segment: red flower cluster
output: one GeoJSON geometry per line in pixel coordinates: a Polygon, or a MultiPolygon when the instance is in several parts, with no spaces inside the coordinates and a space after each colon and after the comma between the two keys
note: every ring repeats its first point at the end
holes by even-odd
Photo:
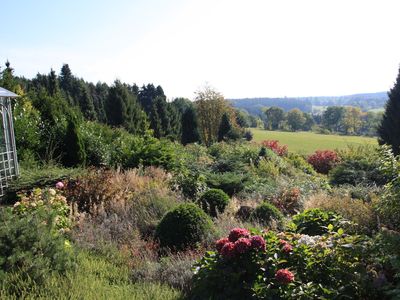
{"type": "Polygon", "coordinates": [[[224,245],[228,243],[229,241],[229,239],[227,238],[224,238],[217,240],[216,244],[216,248],[218,252],[222,252],[221,251],[224,245]]]}
{"type": "Polygon", "coordinates": [[[323,174],[327,174],[339,161],[339,158],[336,152],[331,150],[317,150],[314,154],[310,155],[307,160],[313,167],[316,171],[323,174]]]}
{"type": "Polygon", "coordinates": [[[292,245],[288,242],[282,239],[280,239],[279,242],[282,247],[282,251],[285,253],[290,253],[293,249],[292,245]]]}
{"type": "Polygon", "coordinates": [[[228,258],[232,258],[234,257],[236,253],[235,252],[235,244],[231,242],[227,242],[222,248],[220,252],[222,256],[228,258]]]}
{"type": "Polygon", "coordinates": [[[240,254],[242,254],[247,252],[251,249],[252,243],[251,245],[251,240],[247,238],[240,238],[235,242],[234,247],[236,252],[240,254]]]}
{"type": "Polygon", "coordinates": [[[247,253],[252,250],[259,251],[265,250],[265,240],[260,236],[250,236],[250,232],[248,230],[241,228],[235,228],[230,231],[229,238],[225,238],[219,239],[216,243],[216,249],[223,257],[228,258],[232,258],[238,255],[247,253]]]}
{"type": "Polygon", "coordinates": [[[251,245],[254,249],[265,250],[266,244],[264,238],[260,236],[252,236],[250,240],[251,240],[251,245]]]}
{"type": "Polygon", "coordinates": [[[243,237],[247,238],[250,236],[250,232],[246,229],[242,228],[233,228],[230,232],[228,237],[230,242],[236,242],[239,238],[243,237]]]}
{"type": "Polygon", "coordinates": [[[279,283],[284,284],[288,284],[294,281],[294,274],[287,269],[279,269],[275,274],[275,278],[279,283]]]}
{"type": "Polygon", "coordinates": [[[262,142],[262,145],[270,149],[280,156],[284,156],[288,153],[288,149],[287,145],[282,145],[284,146],[279,145],[279,141],[275,140],[266,140],[262,142]]]}

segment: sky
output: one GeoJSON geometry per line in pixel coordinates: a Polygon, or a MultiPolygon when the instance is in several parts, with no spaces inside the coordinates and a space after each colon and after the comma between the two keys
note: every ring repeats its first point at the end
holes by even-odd
{"type": "Polygon", "coordinates": [[[398,73],[400,64],[400,21],[398,17],[400,1],[396,0],[112,0],[0,0],[0,62],[2,66],[8,58],[17,75],[32,78],[38,73],[48,73],[52,67],[58,73],[63,63],[68,63],[73,73],[77,76],[93,82],[102,81],[110,84],[117,79],[128,83],[161,85],[168,98],[181,97],[194,98],[195,92],[208,83],[227,98],[265,97],[326,96],[385,91],[392,87],[398,73]]]}

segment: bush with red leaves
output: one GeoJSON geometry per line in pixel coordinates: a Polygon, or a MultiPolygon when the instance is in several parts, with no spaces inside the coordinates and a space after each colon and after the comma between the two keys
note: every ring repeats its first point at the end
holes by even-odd
{"type": "Polygon", "coordinates": [[[261,144],[267,148],[268,148],[280,156],[286,156],[288,152],[288,148],[287,145],[279,145],[279,141],[277,140],[264,140],[261,144]]]}
{"type": "Polygon", "coordinates": [[[339,158],[336,152],[331,150],[317,150],[314,154],[310,155],[307,160],[314,168],[317,172],[324,174],[328,174],[329,171],[335,166],[339,163],[339,158]]]}

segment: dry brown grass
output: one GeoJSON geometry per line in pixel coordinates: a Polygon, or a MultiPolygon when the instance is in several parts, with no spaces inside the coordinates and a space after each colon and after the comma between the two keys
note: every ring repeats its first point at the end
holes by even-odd
{"type": "Polygon", "coordinates": [[[314,194],[307,198],[304,204],[304,209],[319,208],[326,210],[332,211],[341,215],[345,218],[356,223],[363,229],[368,232],[371,232],[377,229],[377,217],[375,212],[373,208],[373,204],[359,199],[353,199],[349,196],[328,195],[328,194],[322,192],[320,193],[314,194]]]}

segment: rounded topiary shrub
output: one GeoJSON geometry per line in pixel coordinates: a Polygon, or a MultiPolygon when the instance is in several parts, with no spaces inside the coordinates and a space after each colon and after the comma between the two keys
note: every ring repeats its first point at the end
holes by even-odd
{"type": "Polygon", "coordinates": [[[212,233],[214,229],[212,221],[206,213],[194,203],[186,203],[180,205],[166,213],[166,214],[157,226],[156,231],[156,237],[159,241],[161,247],[168,247],[173,250],[182,250],[188,248],[194,248],[208,235],[212,233]]]}
{"type": "Polygon", "coordinates": [[[275,221],[279,224],[281,224],[284,218],[282,213],[273,204],[266,202],[264,202],[259,205],[256,208],[252,214],[252,219],[259,222],[261,224],[266,225],[273,221],[275,221]]]}
{"type": "Polygon", "coordinates": [[[201,196],[199,201],[201,206],[205,212],[214,217],[216,217],[218,213],[222,213],[229,202],[230,198],[229,197],[223,190],[217,189],[211,189],[207,191],[201,196]]]}

